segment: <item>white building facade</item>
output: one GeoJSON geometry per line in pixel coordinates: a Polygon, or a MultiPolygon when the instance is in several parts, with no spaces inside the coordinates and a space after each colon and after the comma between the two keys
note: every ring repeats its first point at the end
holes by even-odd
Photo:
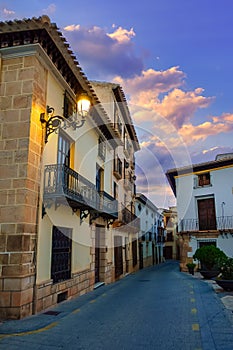
{"type": "Polygon", "coordinates": [[[228,256],[233,257],[233,187],[233,154],[218,155],[214,161],[208,162],[178,169],[172,169],[167,172],[167,176],[174,193],[177,199],[178,223],[178,231],[181,241],[181,267],[185,269],[186,261],[191,261],[196,249],[205,244],[213,244],[224,251],[228,256]]]}
{"type": "Polygon", "coordinates": [[[136,178],[135,171],[135,152],[139,151],[139,144],[123,90],[119,84],[104,82],[100,82],[92,81],[91,83],[97,96],[101,100],[101,104],[106,111],[114,129],[118,134],[119,141],[113,152],[112,163],[113,168],[111,175],[113,186],[113,192],[118,204],[118,218],[113,222],[112,229],[114,248],[115,278],[119,278],[128,273],[138,269],[138,238],[140,226],[140,221],[135,212],[135,207],[134,203],[135,199],[136,178]]]}
{"type": "Polygon", "coordinates": [[[163,262],[164,258],[163,253],[165,242],[165,234],[163,216],[160,210],[144,195],[138,192],[135,199],[135,213],[140,219],[139,247],[139,267],[141,268],[163,262]]]}

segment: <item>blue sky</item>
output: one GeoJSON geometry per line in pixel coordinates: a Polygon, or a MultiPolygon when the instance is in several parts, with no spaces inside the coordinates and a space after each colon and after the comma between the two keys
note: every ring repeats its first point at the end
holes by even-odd
{"type": "Polygon", "coordinates": [[[132,116],[135,123],[141,144],[141,150],[137,156],[137,180],[138,190],[143,192],[158,206],[167,206],[175,203],[163,172],[172,167],[212,160],[218,153],[233,152],[232,134],[233,130],[233,22],[233,0],[174,0],[116,1],[91,0],[87,2],[77,1],[10,1],[0,1],[0,17],[2,21],[8,20],[35,17],[45,14],[61,29],[75,54],[84,72],[89,79],[120,82],[127,96],[132,116]]]}

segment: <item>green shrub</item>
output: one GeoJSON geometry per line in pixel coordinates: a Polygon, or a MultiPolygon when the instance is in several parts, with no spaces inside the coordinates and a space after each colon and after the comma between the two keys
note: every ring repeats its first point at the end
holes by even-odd
{"type": "Polygon", "coordinates": [[[213,245],[206,245],[197,249],[193,257],[194,260],[199,260],[201,264],[201,269],[213,270],[214,269],[219,269],[220,267],[227,258],[227,257],[223,251],[213,245]]]}
{"type": "Polygon", "coordinates": [[[221,279],[228,280],[233,280],[233,258],[227,258],[222,264],[220,268],[221,274],[221,279]]]}
{"type": "Polygon", "coordinates": [[[187,263],[186,266],[188,268],[192,268],[190,269],[195,268],[196,264],[194,263],[187,263]]]}

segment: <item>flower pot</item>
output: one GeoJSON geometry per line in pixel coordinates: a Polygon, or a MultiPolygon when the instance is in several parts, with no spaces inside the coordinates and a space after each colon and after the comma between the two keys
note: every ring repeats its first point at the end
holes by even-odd
{"type": "Polygon", "coordinates": [[[210,279],[214,277],[218,276],[219,272],[218,270],[200,270],[201,275],[205,278],[203,279],[210,279]]]}
{"type": "Polygon", "coordinates": [[[222,288],[226,291],[233,291],[233,280],[225,280],[218,278],[213,278],[214,281],[222,288]]]}
{"type": "Polygon", "coordinates": [[[188,267],[188,270],[190,274],[194,275],[194,267],[188,267]]]}

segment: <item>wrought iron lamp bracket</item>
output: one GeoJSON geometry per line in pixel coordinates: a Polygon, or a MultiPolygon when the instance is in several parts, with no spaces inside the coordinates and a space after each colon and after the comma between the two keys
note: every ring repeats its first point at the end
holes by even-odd
{"type": "Polygon", "coordinates": [[[107,220],[107,226],[109,229],[109,226],[113,224],[114,220],[115,219],[109,218],[107,220]]]}
{"type": "Polygon", "coordinates": [[[49,106],[47,106],[46,111],[46,115],[45,117],[45,113],[41,113],[40,116],[40,121],[45,124],[46,129],[45,140],[45,144],[46,142],[47,144],[49,135],[55,132],[56,133],[59,129],[61,127],[64,129],[71,127],[75,130],[78,128],[80,128],[84,125],[85,121],[86,120],[84,115],[80,115],[78,112],[74,115],[71,116],[67,118],[63,116],[55,115],[54,114],[54,108],[49,106]],[[81,118],[80,120],[77,120],[77,116],[81,118]]]}
{"type": "Polygon", "coordinates": [[[87,219],[87,217],[90,213],[88,209],[84,209],[86,210],[80,210],[80,224],[82,224],[82,222],[83,222],[86,217],[87,219]]]}

